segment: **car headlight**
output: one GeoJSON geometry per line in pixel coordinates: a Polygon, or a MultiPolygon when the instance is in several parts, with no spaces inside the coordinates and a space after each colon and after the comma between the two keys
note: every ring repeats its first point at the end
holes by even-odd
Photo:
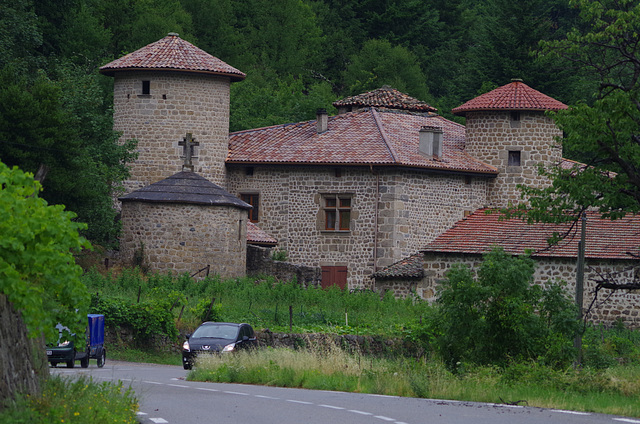
{"type": "Polygon", "coordinates": [[[183,344],[182,349],[184,350],[182,351],[186,351],[189,352],[190,350],[190,346],[188,340],[186,340],[183,344]]]}
{"type": "Polygon", "coordinates": [[[232,343],[227,345],[221,350],[224,352],[228,352],[233,351],[235,347],[235,343],[232,343]]]}
{"type": "Polygon", "coordinates": [[[58,346],[61,347],[65,347],[69,345],[70,343],[70,341],[64,341],[64,342],[59,344],[58,346]]]}

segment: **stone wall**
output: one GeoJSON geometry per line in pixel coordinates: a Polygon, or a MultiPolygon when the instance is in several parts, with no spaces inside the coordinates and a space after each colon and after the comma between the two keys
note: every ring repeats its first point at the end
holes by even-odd
{"type": "Polygon", "coordinates": [[[482,112],[467,112],[466,123],[466,151],[473,157],[498,169],[499,173],[498,177],[490,182],[488,189],[489,197],[487,206],[496,207],[506,207],[510,203],[521,203],[520,192],[516,185],[521,184],[533,187],[543,187],[549,185],[549,180],[538,174],[537,165],[553,166],[561,163],[562,151],[553,138],[563,135],[552,119],[537,111],[519,111],[519,121],[513,121],[510,111],[484,111],[482,112]],[[520,151],[521,166],[508,166],[508,151],[520,151]]]}
{"type": "Polygon", "coordinates": [[[228,77],[165,71],[161,72],[137,71],[133,72],[117,72],[114,81],[114,130],[122,132],[121,140],[134,138],[138,140],[139,157],[130,167],[130,177],[125,183],[125,192],[128,193],[168,177],[182,170],[183,147],[178,144],[190,132],[199,146],[195,147],[195,154],[193,159],[194,171],[221,187],[226,187],[224,162],[228,152],[229,106],[230,81],[228,77]],[[142,80],[150,81],[150,94],[142,94],[142,80]]]}
{"type": "MultiPolygon", "coordinates": [[[[421,348],[398,338],[389,338],[355,335],[317,334],[275,333],[267,329],[256,330],[258,346],[265,347],[299,349],[301,348],[338,346],[354,353],[378,355],[386,353],[419,356],[422,352],[421,348]]],[[[156,337],[146,343],[145,347],[165,352],[170,352],[180,355],[183,343],[186,339],[186,332],[182,331],[176,340],[170,340],[165,337],[156,337]]],[[[105,328],[105,346],[134,346],[135,342],[130,330],[123,328],[105,328]]]]}
{"type": "Polygon", "coordinates": [[[18,393],[34,395],[40,392],[40,380],[49,374],[48,366],[44,349],[44,343],[42,339],[31,339],[27,337],[27,330],[20,313],[13,308],[6,295],[0,293],[0,412],[5,402],[14,399],[18,393]]]}
{"type": "Polygon", "coordinates": [[[211,274],[218,274],[223,278],[228,278],[244,276],[246,268],[246,233],[247,211],[229,206],[219,206],[134,202],[124,202],[122,212],[122,236],[120,250],[121,260],[126,264],[132,264],[140,253],[142,247],[144,264],[152,271],[187,272],[191,274],[209,265],[211,274]]]}
{"type": "Polygon", "coordinates": [[[338,174],[334,167],[321,166],[311,167],[282,166],[278,167],[253,167],[251,174],[245,168],[235,166],[228,169],[229,192],[239,197],[243,193],[260,194],[260,213],[258,226],[279,241],[278,247],[286,251],[290,262],[312,267],[333,266],[347,266],[349,288],[372,288],[370,276],[376,268],[384,267],[416,252],[464,216],[466,211],[473,211],[486,203],[486,179],[403,170],[383,170],[372,172],[369,168],[343,167],[338,174]],[[324,231],[323,196],[327,194],[346,194],[351,196],[351,231],[324,231]]]}
{"type": "MultiPolygon", "coordinates": [[[[599,302],[593,309],[589,318],[591,322],[611,325],[617,320],[621,320],[628,326],[632,328],[640,328],[640,291],[616,291],[606,302],[602,303],[604,299],[611,291],[603,290],[599,295],[599,302]]],[[[480,255],[444,254],[426,253],[425,258],[425,278],[416,284],[416,293],[425,299],[433,301],[436,297],[439,281],[444,279],[445,272],[455,264],[466,264],[476,271],[483,260],[480,255]]],[[[575,292],[576,258],[554,258],[536,257],[537,266],[534,276],[534,281],[542,285],[562,280],[567,283],[566,290],[573,299],[575,292]]],[[[619,273],[620,281],[632,281],[635,276],[634,261],[606,261],[587,259],[584,280],[584,309],[588,308],[592,300],[595,287],[595,280],[601,275],[606,275],[610,273],[619,273]]],[[[406,286],[413,283],[406,281],[406,286]]]]}
{"type": "Polygon", "coordinates": [[[320,268],[294,264],[289,262],[275,261],[271,259],[272,249],[258,246],[247,245],[247,275],[258,275],[262,274],[274,277],[281,281],[296,281],[305,287],[313,286],[315,287],[319,286],[322,277],[320,268]]]}

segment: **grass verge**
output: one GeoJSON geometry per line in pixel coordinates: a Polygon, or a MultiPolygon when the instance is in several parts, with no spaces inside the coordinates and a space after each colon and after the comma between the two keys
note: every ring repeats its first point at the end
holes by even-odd
{"type": "Polygon", "coordinates": [[[70,379],[57,376],[51,376],[44,382],[42,394],[36,397],[23,396],[18,398],[14,403],[7,405],[0,415],[0,424],[29,424],[33,423],[50,424],[68,423],[72,424],[105,423],[134,424],[138,422],[136,415],[139,406],[132,389],[124,387],[122,383],[103,382],[99,383],[85,377],[70,379]]]}
{"type": "Polygon", "coordinates": [[[513,364],[506,368],[461,366],[461,372],[452,375],[440,361],[405,359],[388,360],[349,354],[337,346],[314,346],[308,350],[268,349],[225,355],[199,357],[196,368],[188,375],[187,380],[255,384],[323,390],[330,390],[402,396],[514,404],[636,417],[640,417],[640,366],[618,366],[603,370],[570,370],[558,371],[535,363],[513,364]]]}
{"type": "Polygon", "coordinates": [[[109,350],[107,360],[134,362],[151,363],[169,365],[182,365],[181,354],[179,353],[160,352],[151,350],[144,350],[132,348],[123,348],[112,346],[109,350]]]}

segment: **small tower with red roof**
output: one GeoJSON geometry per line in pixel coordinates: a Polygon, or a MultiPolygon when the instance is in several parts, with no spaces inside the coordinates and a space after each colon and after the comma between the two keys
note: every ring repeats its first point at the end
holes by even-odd
{"type": "Polygon", "coordinates": [[[230,83],[244,79],[245,74],[184,40],[174,33],[169,33],[166,37],[139,49],[101,67],[100,73],[114,77],[114,130],[122,132],[122,139],[138,139],[138,158],[130,167],[130,177],[125,183],[125,191],[128,193],[168,177],[181,170],[185,156],[190,158],[194,171],[216,184],[226,187],[226,174],[225,161],[228,151],[230,83]]]}
{"type": "Polygon", "coordinates": [[[546,111],[555,111],[568,108],[566,105],[529,87],[520,80],[512,80],[511,83],[477,97],[454,109],[453,113],[466,117],[466,151],[472,156],[496,168],[500,173],[488,186],[488,207],[502,207],[521,202],[519,184],[536,187],[543,187],[549,185],[549,180],[538,173],[538,165],[552,166],[561,163],[562,151],[555,138],[561,136],[561,132],[552,119],[545,115],[546,111]]]}

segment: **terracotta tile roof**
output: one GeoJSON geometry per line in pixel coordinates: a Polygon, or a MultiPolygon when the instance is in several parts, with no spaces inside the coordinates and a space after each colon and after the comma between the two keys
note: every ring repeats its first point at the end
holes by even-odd
{"type": "Polygon", "coordinates": [[[422,278],[424,275],[424,258],[422,253],[418,253],[395,263],[387,267],[372,274],[371,278],[382,279],[405,278],[422,278]]]}
{"type": "Polygon", "coordinates": [[[248,220],[247,225],[247,243],[250,244],[264,246],[275,246],[278,241],[274,238],[269,235],[254,223],[248,220]]]}
{"type": "Polygon", "coordinates": [[[243,79],[247,76],[242,72],[184,40],[174,33],[170,33],[167,36],[138,50],[128,54],[105,65],[100,68],[101,73],[112,76],[119,71],[142,70],[166,70],[203,73],[208,74],[228,76],[235,82],[243,79]]]}
{"type": "Polygon", "coordinates": [[[416,99],[388,86],[384,86],[379,89],[339,100],[332,104],[336,107],[346,106],[365,107],[373,107],[395,109],[418,112],[436,112],[437,109],[422,101],[416,99]]]}
{"type": "Polygon", "coordinates": [[[369,109],[364,111],[341,114],[328,118],[328,131],[317,133],[315,120],[311,121],[235,132],[230,134],[229,149],[227,163],[250,164],[365,165],[377,165],[402,166],[437,170],[458,171],[494,175],[498,173],[496,169],[468,155],[464,150],[465,130],[463,126],[436,115],[427,116],[369,109]],[[418,152],[419,140],[419,131],[422,126],[435,126],[443,129],[443,156],[440,160],[424,156],[418,152]]]}
{"type": "Polygon", "coordinates": [[[528,86],[520,81],[516,80],[508,84],[481,95],[452,110],[453,114],[463,115],[467,112],[474,111],[499,110],[522,110],[541,111],[567,109],[566,105],[528,86]]]}
{"type": "MultiPolygon", "coordinates": [[[[580,237],[579,225],[574,227],[570,235],[553,247],[548,247],[547,240],[554,232],[563,233],[569,229],[570,223],[552,224],[539,223],[529,224],[519,219],[499,220],[500,213],[486,214],[487,209],[481,209],[460,221],[425,247],[422,252],[437,252],[479,254],[489,251],[496,245],[502,246],[510,254],[523,254],[527,248],[534,251],[533,256],[540,257],[577,257],[577,248],[580,237]]],[[[586,240],[586,257],[604,259],[633,259],[629,253],[640,255],[640,215],[629,216],[616,220],[601,219],[597,212],[588,212],[587,217],[586,240]]]]}
{"type": "Polygon", "coordinates": [[[167,178],[132,192],[118,199],[123,202],[136,201],[154,203],[177,203],[196,204],[218,206],[233,206],[242,209],[250,209],[253,207],[220,187],[201,176],[193,172],[180,172],[167,178]]]}

